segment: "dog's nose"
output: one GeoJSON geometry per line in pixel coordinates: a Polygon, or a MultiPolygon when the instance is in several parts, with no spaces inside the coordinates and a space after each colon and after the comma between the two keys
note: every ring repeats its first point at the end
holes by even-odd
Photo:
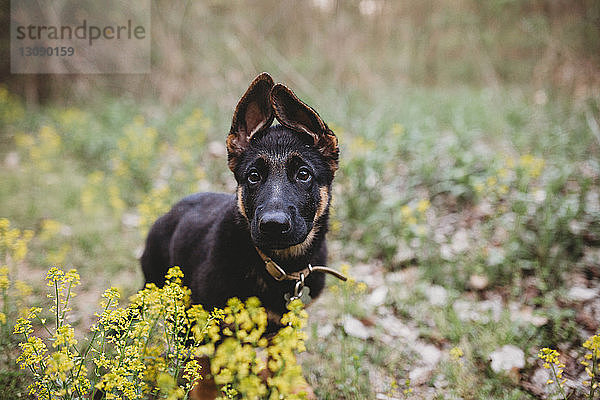
{"type": "Polygon", "coordinates": [[[275,235],[284,234],[289,232],[291,228],[291,223],[289,218],[284,212],[278,211],[269,211],[264,213],[260,220],[259,227],[261,233],[268,235],[275,235]]]}

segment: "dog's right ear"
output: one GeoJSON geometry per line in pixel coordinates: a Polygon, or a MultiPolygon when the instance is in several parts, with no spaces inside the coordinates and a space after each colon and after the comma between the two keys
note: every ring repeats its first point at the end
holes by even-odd
{"type": "Polygon", "coordinates": [[[238,103],[233,116],[231,128],[227,140],[228,162],[229,168],[234,171],[238,161],[239,157],[245,150],[249,144],[251,138],[257,133],[269,127],[273,121],[274,117],[274,113],[270,101],[270,92],[274,84],[273,80],[268,73],[263,72],[254,79],[247,90],[238,103]]]}
{"type": "Polygon", "coordinates": [[[337,137],[328,127],[316,111],[302,101],[288,88],[281,84],[276,84],[271,91],[271,99],[277,120],[283,125],[293,130],[307,134],[312,138],[315,146],[322,155],[328,160],[331,171],[334,174],[338,167],[339,150],[337,137]]]}

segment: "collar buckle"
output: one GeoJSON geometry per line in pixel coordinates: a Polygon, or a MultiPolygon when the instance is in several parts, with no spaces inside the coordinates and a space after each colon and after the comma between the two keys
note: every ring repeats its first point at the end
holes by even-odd
{"type": "Polygon", "coordinates": [[[286,279],[288,275],[279,265],[272,260],[273,259],[268,258],[265,262],[265,267],[267,271],[274,279],[278,281],[282,281],[286,279]]]}

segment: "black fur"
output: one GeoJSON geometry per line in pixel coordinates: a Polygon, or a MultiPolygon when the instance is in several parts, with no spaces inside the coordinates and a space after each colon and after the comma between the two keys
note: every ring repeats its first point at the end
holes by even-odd
{"type": "MultiPolygon", "coordinates": [[[[223,307],[229,297],[245,298],[256,296],[277,321],[286,310],[284,295],[293,292],[294,281],[278,282],[266,272],[264,262],[257,252],[256,247],[272,258],[289,273],[305,269],[308,264],[325,266],[327,255],[325,237],[328,224],[330,192],[335,170],[331,165],[337,165],[337,152],[333,163],[332,155],[324,152],[317,146],[312,130],[308,134],[305,129],[291,129],[283,125],[268,126],[272,123],[271,102],[270,93],[255,83],[272,86],[269,75],[261,74],[253,83],[238,105],[228,141],[229,163],[238,184],[237,194],[200,193],[189,196],[177,203],[169,212],[158,219],[150,230],[141,262],[147,283],[163,284],[165,274],[170,266],[179,266],[184,274],[184,284],[191,289],[193,302],[201,304],[206,308],[223,307]],[[259,112],[246,112],[253,107],[259,107],[259,112]]],[[[319,296],[324,286],[325,278],[323,274],[314,272],[305,280],[312,297],[319,296]]],[[[285,108],[292,114],[304,112],[306,105],[297,99],[285,108]]],[[[331,131],[313,132],[321,140],[336,138],[331,131]]]]}

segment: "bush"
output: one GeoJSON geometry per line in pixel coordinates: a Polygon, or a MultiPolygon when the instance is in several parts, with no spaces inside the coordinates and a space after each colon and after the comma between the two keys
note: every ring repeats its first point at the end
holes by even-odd
{"type": "Polygon", "coordinates": [[[295,352],[304,351],[304,334],[300,329],[305,325],[307,316],[300,301],[293,301],[280,322],[285,326],[269,341],[264,336],[268,316],[256,297],[243,302],[233,297],[223,310],[206,311],[199,305],[190,305],[190,290],[180,285],[183,275],[178,267],[169,269],[164,287],[160,288],[150,284],[133,296],[128,307],[119,307],[119,291],[112,287],[104,293],[97,322],[91,329],[91,338],[81,347],[75,336],[75,330],[69,322],[70,303],[80,282],[80,278],[75,269],[67,272],[52,266],[46,277],[54,305],[49,309],[51,317],[45,315],[42,308],[32,307],[14,325],[14,334],[24,338],[19,344],[22,352],[16,361],[33,376],[33,383],[29,387],[29,394],[41,399],[142,399],[151,395],[156,398],[179,399],[187,398],[196,383],[211,373],[223,394],[221,398],[238,399],[280,398],[293,399],[306,397],[298,388],[306,387],[300,366],[296,363],[295,352]],[[211,356],[211,371],[202,371],[197,357],[211,356]],[[266,373],[268,378],[260,377],[266,373]]]}

